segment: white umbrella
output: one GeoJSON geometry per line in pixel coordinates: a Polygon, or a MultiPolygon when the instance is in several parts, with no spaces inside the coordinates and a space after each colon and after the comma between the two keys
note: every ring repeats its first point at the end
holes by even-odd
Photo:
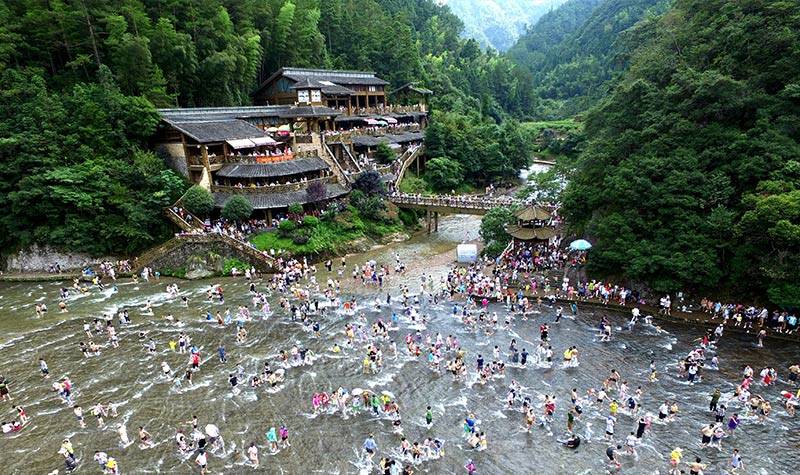
{"type": "Polygon", "coordinates": [[[386,396],[392,399],[396,398],[395,397],[393,393],[389,391],[385,390],[381,392],[381,394],[386,396]]]}
{"type": "Polygon", "coordinates": [[[219,437],[219,428],[215,425],[213,424],[209,424],[205,426],[205,431],[208,436],[214,438],[219,437]]]}
{"type": "Polygon", "coordinates": [[[354,388],[351,392],[352,395],[354,396],[358,396],[364,393],[364,390],[360,388],[354,388]]]}
{"type": "Polygon", "coordinates": [[[590,249],[592,246],[587,240],[583,239],[579,239],[574,241],[569,245],[570,249],[574,250],[583,251],[590,249]]]}

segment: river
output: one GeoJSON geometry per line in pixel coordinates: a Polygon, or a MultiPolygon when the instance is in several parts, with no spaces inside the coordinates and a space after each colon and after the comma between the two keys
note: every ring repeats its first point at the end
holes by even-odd
{"type": "MultiPolygon", "coordinates": [[[[402,354],[394,360],[384,344],[387,364],[376,374],[364,375],[360,366],[365,351],[353,348],[334,355],[330,350],[334,342],[344,343],[344,325],[353,318],[338,312],[322,319],[319,339],[277,311],[270,318],[246,323],[250,335],[244,344],[236,344],[235,325],[222,328],[203,319],[205,312],[251,304],[246,280],[225,278],[204,281],[177,281],[183,295],[189,298],[188,308],[165,292],[169,279],[134,284],[125,278],[114,293],[111,288],[69,298],[67,314],[58,313],[58,288],[70,283],[0,284],[0,371],[8,380],[14,402],[0,402],[4,422],[13,418],[12,404],[22,404],[33,420],[21,431],[0,439],[6,473],[44,474],[56,469],[63,473],[63,457],[56,453],[63,438],[69,437],[75,447],[79,473],[102,473],[91,457],[99,449],[118,459],[122,473],[198,473],[192,454],[180,455],[174,444],[175,429],[196,415],[201,425],[217,424],[225,441],[225,449],[209,456],[209,473],[252,473],[240,451],[254,441],[261,447],[261,473],[357,473],[365,466],[358,453],[365,436],[374,432],[379,456],[397,456],[399,440],[389,421],[362,414],[345,419],[338,414],[312,415],[311,396],[314,392],[357,387],[394,393],[400,406],[406,435],[411,442],[434,436],[444,441],[444,457],[418,464],[416,473],[463,474],[465,459],[473,458],[481,474],[532,473],[594,474],[606,472],[604,430],[608,405],[588,406],[576,425],[578,434],[591,436],[576,450],[565,449],[555,441],[564,434],[570,388],[598,387],[614,367],[633,388],[644,386],[643,409],[653,413],[664,398],[677,401],[681,410],[675,422],[654,425],[638,449],[640,460],[622,456],[623,473],[666,474],[670,449],[681,445],[686,461],[697,455],[712,466],[705,473],[717,473],[728,464],[732,447],[740,449],[750,474],[798,473],[799,424],[779,406],[780,390],[790,388],[784,381],[766,389],[754,382],[754,391],[773,402],[774,412],[763,425],[747,415],[737,433],[723,441],[723,450],[700,448],[700,426],[713,420],[707,409],[709,396],[716,386],[730,397],[745,363],[757,370],[773,365],[784,378],[788,363],[800,360],[798,348],[770,341],[767,349],[757,349],[749,339],[726,335],[719,351],[721,371],[706,371],[702,382],[692,386],[676,377],[675,363],[689,351],[702,330],[665,324],[661,333],[655,327],[639,324],[631,331],[618,329],[609,343],[597,342],[595,327],[601,314],[586,310],[553,326],[551,335],[556,357],[553,367],[508,368],[505,380],[495,378],[482,387],[471,373],[466,382],[454,382],[450,374],[435,374],[422,360],[405,354],[402,339],[412,330],[404,319],[393,336],[402,354]],[[244,384],[241,394],[233,395],[226,381],[238,362],[248,375],[259,373],[264,362],[295,344],[312,350],[313,365],[286,368],[286,382],[275,389],[253,389],[244,384]],[[94,339],[103,345],[100,356],[84,358],[77,344],[87,340],[82,323],[123,308],[132,308],[132,325],[119,329],[120,348],[110,348],[102,337],[94,339]],[[505,408],[506,389],[513,378],[534,401],[538,415],[544,394],[557,394],[557,409],[553,425],[525,432],[522,413],[505,408]],[[203,363],[192,384],[177,388],[160,373],[162,360],[178,371],[186,366],[187,355],[172,352],[166,344],[184,330],[201,350],[203,363]],[[75,400],[86,412],[87,428],[80,428],[72,412],[50,389],[53,379],[67,376],[73,381],[75,400]],[[473,412],[488,437],[488,451],[474,452],[461,439],[463,417],[473,412]],[[283,423],[289,428],[291,447],[270,456],[263,433],[283,423]],[[136,443],[121,449],[115,428],[124,423],[132,441],[141,425],[153,436],[156,446],[144,450],[136,443]],[[113,404],[119,413],[101,430],[89,411],[95,403],[113,404]],[[581,364],[578,368],[563,369],[560,362],[560,353],[571,344],[579,347],[581,364]],[[222,284],[227,295],[224,305],[204,299],[210,284],[222,284]],[[140,330],[157,343],[156,355],[147,354],[137,337],[140,330]],[[51,378],[43,381],[37,368],[40,355],[49,362],[51,378]],[[649,360],[654,359],[661,378],[657,383],[647,383],[649,360]],[[220,341],[227,347],[228,363],[219,363],[215,354],[220,341]],[[46,301],[51,311],[37,319],[33,305],[46,301]],[[435,422],[429,430],[424,425],[425,408],[431,405],[435,422]],[[144,315],[139,309],[149,300],[155,315],[144,315]],[[172,313],[181,325],[160,317],[172,313]]],[[[410,269],[404,277],[391,276],[386,285],[396,297],[403,283],[416,292],[421,275],[445,276],[460,241],[477,239],[478,218],[451,215],[441,220],[439,235],[418,237],[347,258],[350,265],[372,259],[392,265],[397,252],[410,269]]],[[[466,360],[472,370],[478,352],[490,360],[494,345],[506,351],[512,338],[532,352],[538,344],[538,323],[553,320],[554,310],[545,306],[534,321],[516,321],[510,330],[501,329],[491,336],[468,332],[451,313],[451,304],[426,302],[419,309],[430,317],[426,332],[457,335],[467,352],[466,360]]],[[[621,414],[617,426],[618,441],[635,428],[635,419],[621,414]]],[[[352,284],[345,292],[373,300],[378,293],[352,284]]],[[[390,309],[375,310],[364,304],[368,320],[389,319],[390,309]]],[[[495,304],[489,309],[505,316],[505,308],[495,304]]],[[[277,294],[269,302],[277,310],[277,294]]],[[[318,280],[324,283],[327,276],[321,271],[318,280]]],[[[610,315],[620,325],[622,316],[610,315]]]]}

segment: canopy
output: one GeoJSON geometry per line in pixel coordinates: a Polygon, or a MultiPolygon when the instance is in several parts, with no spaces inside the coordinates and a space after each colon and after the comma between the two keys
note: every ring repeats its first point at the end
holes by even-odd
{"type": "Polygon", "coordinates": [[[593,246],[589,242],[583,239],[578,239],[569,244],[569,248],[573,250],[584,251],[589,249],[593,246]]]}
{"type": "Polygon", "coordinates": [[[266,132],[273,133],[278,131],[279,130],[278,128],[273,126],[266,129],[266,132]]]}
{"type": "Polygon", "coordinates": [[[257,145],[250,139],[232,139],[226,141],[231,147],[235,149],[239,149],[252,148],[257,145]]]}
{"type": "Polygon", "coordinates": [[[525,221],[535,221],[533,220],[546,221],[551,218],[551,214],[545,209],[536,205],[523,208],[516,213],[516,217],[520,220],[525,221]]]}
{"type": "Polygon", "coordinates": [[[291,126],[288,124],[283,124],[276,129],[279,131],[291,131],[291,126]]]}
{"type": "Polygon", "coordinates": [[[473,263],[477,261],[478,252],[477,245],[473,244],[459,244],[457,247],[457,261],[460,263],[473,263]]]}
{"type": "Polygon", "coordinates": [[[386,123],[380,120],[372,118],[366,118],[365,121],[368,125],[374,125],[372,126],[379,125],[385,125],[386,123]]]}
{"type": "Polygon", "coordinates": [[[396,124],[398,123],[397,119],[390,117],[381,117],[380,120],[384,121],[389,124],[396,124]]]}
{"type": "Polygon", "coordinates": [[[266,137],[257,137],[250,139],[256,146],[267,145],[272,145],[277,143],[275,140],[270,137],[264,136],[266,137]]]}

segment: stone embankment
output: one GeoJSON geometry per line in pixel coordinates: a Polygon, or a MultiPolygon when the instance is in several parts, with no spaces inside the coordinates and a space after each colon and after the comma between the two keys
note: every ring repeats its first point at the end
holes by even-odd
{"type": "MultiPolygon", "coordinates": [[[[647,315],[653,315],[653,323],[657,325],[662,322],[712,329],[724,321],[720,318],[713,319],[711,315],[700,311],[692,312],[685,312],[678,310],[672,310],[669,315],[662,314],[659,308],[649,305],[628,305],[624,306],[613,303],[604,304],[600,299],[582,299],[576,300],[561,297],[557,297],[556,302],[564,305],[564,313],[570,313],[569,307],[573,302],[577,304],[580,313],[580,309],[593,309],[618,314],[627,321],[631,316],[631,308],[638,307],[641,312],[640,321],[647,315]]],[[[755,341],[760,328],[755,322],[752,328],[737,327],[730,321],[725,326],[725,333],[733,333],[744,336],[750,336],[755,341]]],[[[796,332],[791,334],[779,333],[771,328],[767,327],[767,339],[776,339],[794,342],[800,342],[800,335],[796,332]]],[[[548,296],[542,291],[533,292],[523,292],[530,300],[540,298],[545,302],[548,296]]],[[[517,288],[511,288],[516,294],[517,288]]]]}

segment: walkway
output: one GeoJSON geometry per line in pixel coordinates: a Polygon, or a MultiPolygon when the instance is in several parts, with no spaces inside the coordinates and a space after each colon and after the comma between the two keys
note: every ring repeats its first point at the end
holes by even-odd
{"type": "Polygon", "coordinates": [[[467,196],[428,196],[408,194],[398,192],[389,196],[389,200],[399,207],[423,209],[430,212],[442,213],[484,215],[493,208],[498,207],[504,207],[522,204],[519,199],[507,197],[467,196]]]}

